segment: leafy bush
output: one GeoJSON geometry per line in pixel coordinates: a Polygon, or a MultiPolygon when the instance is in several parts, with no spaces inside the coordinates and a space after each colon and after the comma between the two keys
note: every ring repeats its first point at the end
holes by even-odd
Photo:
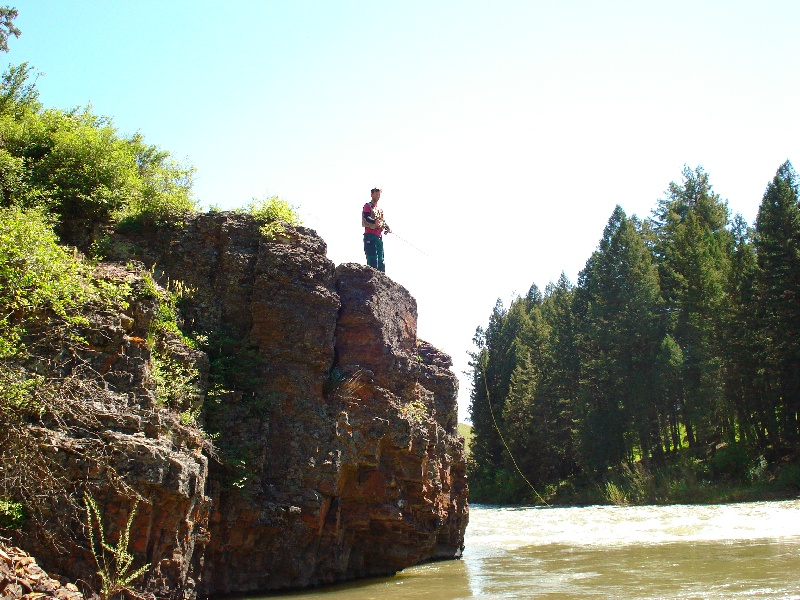
{"type": "Polygon", "coordinates": [[[712,472],[716,477],[728,478],[737,481],[748,481],[750,472],[754,465],[748,449],[743,443],[728,444],[716,451],[713,457],[709,461],[711,466],[712,472]]]}
{"type": "Polygon", "coordinates": [[[0,301],[12,310],[36,311],[46,306],[63,316],[68,309],[87,300],[89,290],[83,280],[88,270],[73,255],[60,246],[44,214],[36,210],[22,210],[18,208],[0,208],[0,301]]]}
{"type": "Polygon", "coordinates": [[[0,529],[17,529],[23,525],[26,519],[23,507],[21,503],[10,500],[4,498],[0,498],[0,529]]]}
{"type": "Polygon", "coordinates": [[[125,140],[120,138],[108,120],[96,116],[87,110],[67,112],[54,109],[38,112],[27,112],[19,117],[4,116],[0,118],[3,148],[10,156],[23,159],[22,185],[16,186],[16,198],[13,190],[4,190],[6,197],[23,206],[39,206],[55,213],[63,219],[107,220],[112,212],[126,205],[137,195],[139,185],[135,155],[125,140]]]}
{"type": "Polygon", "coordinates": [[[800,465],[793,463],[782,466],[778,471],[776,475],[776,479],[778,484],[781,488],[795,490],[800,490],[800,465]]]}
{"type": "Polygon", "coordinates": [[[166,290],[157,286],[151,274],[144,272],[136,293],[137,299],[155,301],[155,308],[147,336],[147,344],[151,352],[151,379],[155,385],[157,402],[163,406],[180,413],[181,422],[185,425],[194,424],[202,402],[202,396],[198,388],[199,372],[193,362],[175,354],[171,346],[173,342],[179,340],[190,348],[196,349],[198,344],[181,330],[178,314],[178,304],[185,303],[196,291],[180,281],[168,281],[166,290]]]}
{"type": "Polygon", "coordinates": [[[128,140],[129,147],[134,152],[140,180],[139,192],[114,215],[121,228],[133,229],[140,225],[160,225],[197,210],[198,206],[191,194],[195,169],[173,159],[169,153],[154,146],[145,144],[141,135],[137,134],[128,140]]]}
{"type": "Polygon", "coordinates": [[[400,414],[407,420],[415,424],[423,424],[427,418],[427,408],[423,400],[416,398],[411,401],[400,406],[400,414]]]}
{"type": "Polygon", "coordinates": [[[36,112],[42,108],[38,100],[39,94],[35,84],[39,74],[30,82],[33,67],[26,62],[19,65],[10,65],[0,80],[0,115],[9,115],[18,117],[27,112],[36,112]]]}
{"type": "Polygon", "coordinates": [[[14,369],[12,364],[7,361],[0,361],[2,368],[0,372],[0,421],[7,421],[16,420],[24,416],[37,415],[41,409],[41,404],[36,398],[36,392],[42,383],[42,377],[19,369],[14,369]]]}
{"type": "Polygon", "coordinates": [[[88,267],[69,252],[57,244],[57,239],[43,213],[37,210],[27,210],[14,207],[0,209],[0,304],[3,308],[0,318],[0,359],[15,356],[21,349],[20,334],[23,330],[25,322],[43,311],[50,310],[63,319],[75,321],[80,319],[72,310],[88,300],[97,290],[87,283],[88,267]]]}
{"type": "Polygon", "coordinates": [[[628,494],[619,486],[609,480],[605,485],[604,490],[604,497],[608,503],[618,506],[627,506],[631,503],[628,494]]]}
{"type": "Polygon", "coordinates": [[[174,358],[164,347],[156,346],[151,353],[151,378],[156,386],[156,394],[158,403],[174,410],[180,410],[187,415],[181,417],[185,425],[193,423],[196,415],[196,410],[195,406],[201,402],[202,398],[197,388],[199,373],[194,366],[184,364],[174,358]]]}
{"type": "Polygon", "coordinates": [[[654,475],[643,465],[639,461],[631,464],[623,463],[615,469],[612,477],[605,484],[603,490],[606,501],[616,505],[643,504],[656,501],[658,494],[654,475]]]}
{"type": "Polygon", "coordinates": [[[89,303],[125,309],[129,290],[126,285],[97,280],[92,277],[91,266],[77,253],[60,246],[46,215],[40,209],[0,208],[0,308],[0,360],[17,355],[24,348],[19,335],[34,323],[41,325],[51,317],[57,318],[62,327],[86,324],[80,310],[89,303]]]}
{"type": "Polygon", "coordinates": [[[253,199],[253,201],[246,206],[246,212],[252,215],[261,225],[261,233],[269,239],[274,239],[285,232],[285,224],[293,226],[298,226],[302,224],[295,207],[277,196],[273,196],[262,200],[253,199]]]}
{"type": "Polygon", "coordinates": [[[765,456],[761,453],[753,462],[751,467],[748,472],[748,479],[754,482],[763,481],[767,479],[769,475],[769,466],[765,456]]]}
{"type": "Polygon", "coordinates": [[[128,227],[137,227],[143,224],[160,224],[196,210],[197,206],[191,195],[193,168],[183,165],[155,146],[145,144],[140,133],[128,138],[121,136],[108,118],[96,116],[88,108],[65,111],[54,109],[43,110],[36,100],[34,84],[26,84],[31,70],[25,65],[10,68],[0,81],[0,206],[38,207],[56,216],[61,233],[70,241],[86,241],[80,236],[99,224],[117,222],[128,227]]]}

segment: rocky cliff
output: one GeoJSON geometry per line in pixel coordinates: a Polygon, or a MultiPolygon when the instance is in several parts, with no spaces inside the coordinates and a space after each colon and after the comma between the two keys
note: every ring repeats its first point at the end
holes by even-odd
{"type": "MultiPolygon", "coordinates": [[[[110,237],[108,255],[122,266],[104,265],[105,277],[136,281],[130,261],[140,261],[163,287],[181,290],[182,329],[202,343],[193,351],[177,336],[160,343],[174,365],[185,365],[196,393],[181,406],[211,433],[213,447],[159,407],[154,394],[152,347],[146,332],[158,308],[144,297],[123,314],[95,316],[89,329],[96,340],[83,357],[103,395],[91,426],[74,429],[42,426],[42,440],[67,478],[102,478],[107,471],[119,479],[103,487],[98,499],[107,521],[122,530],[133,506],[126,488],[142,498],[130,532],[136,564],[151,563],[144,586],[162,596],[184,597],[294,588],[393,572],[422,561],[460,557],[468,514],[463,440],[456,434],[456,381],[449,357],[416,337],[417,306],[411,294],[380,272],[356,264],[335,265],[325,257],[326,245],[312,230],[288,227],[278,239],[267,240],[250,217],[226,213],[192,216],[182,226],[110,237]],[[109,458],[103,472],[93,472],[87,445],[109,458]],[[103,416],[102,402],[126,407],[103,416]]],[[[70,577],[88,577],[93,569],[79,523],[68,528],[74,536],[42,541],[30,523],[16,539],[44,565],[70,577]]]]}

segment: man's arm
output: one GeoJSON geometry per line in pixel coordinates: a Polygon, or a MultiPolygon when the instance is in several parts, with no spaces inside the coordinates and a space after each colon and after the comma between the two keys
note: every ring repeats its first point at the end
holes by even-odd
{"type": "Polygon", "coordinates": [[[366,204],[363,210],[362,215],[362,226],[366,228],[376,229],[379,228],[374,215],[369,204],[366,204]]]}

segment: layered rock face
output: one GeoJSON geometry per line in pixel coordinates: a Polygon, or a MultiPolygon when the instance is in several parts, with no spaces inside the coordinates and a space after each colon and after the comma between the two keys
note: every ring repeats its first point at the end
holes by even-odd
{"type": "MultiPolygon", "coordinates": [[[[325,257],[325,244],[312,230],[291,227],[278,240],[266,241],[251,218],[227,213],[193,216],[181,228],[161,229],[153,235],[114,240],[123,257],[142,260],[164,286],[177,281],[192,292],[182,307],[186,327],[208,338],[211,378],[204,413],[206,429],[214,433],[220,460],[210,460],[184,443],[183,449],[198,460],[196,472],[153,468],[152,487],[175,488],[168,498],[153,498],[155,506],[176,517],[172,520],[148,514],[148,537],[134,546],[138,557],[152,563],[155,549],[172,558],[157,572],[159,593],[183,596],[225,594],[300,587],[394,572],[422,561],[460,557],[468,514],[463,440],[456,434],[456,381],[449,357],[416,337],[417,304],[406,290],[372,268],[351,264],[336,266],[325,257]]],[[[158,439],[132,434],[116,443],[128,457],[155,453],[169,461],[173,446],[160,448],[158,439]]]]}
{"type": "MultiPolygon", "coordinates": [[[[209,446],[195,430],[181,425],[177,415],[158,406],[151,376],[153,358],[145,340],[159,302],[153,295],[135,293],[126,313],[98,312],[89,315],[82,332],[83,344],[75,344],[56,335],[30,340],[38,345],[38,369],[47,373],[47,365],[57,365],[61,378],[60,389],[67,402],[56,419],[48,418],[29,426],[32,440],[38,440],[35,448],[22,449],[42,455],[32,462],[30,480],[44,488],[36,491],[51,498],[41,503],[41,520],[31,520],[14,536],[47,568],[75,580],[94,581],[98,568],[87,539],[87,518],[74,510],[86,488],[90,488],[103,516],[106,531],[120,533],[134,508],[134,495],[139,498],[138,509],[130,529],[130,544],[139,565],[150,563],[147,588],[158,595],[191,596],[195,594],[193,559],[206,540],[210,498],[206,496],[209,446]]],[[[208,361],[206,355],[171,339],[179,359],[197,366],[199,388],[207,386],[208,361]]],[[[100,278],[135,287],[143,285],[142,277],[118,265],[101,265],[97,274],[100,278]]],[[[108,542],[117,540],[113,533],[108,542]]]]}

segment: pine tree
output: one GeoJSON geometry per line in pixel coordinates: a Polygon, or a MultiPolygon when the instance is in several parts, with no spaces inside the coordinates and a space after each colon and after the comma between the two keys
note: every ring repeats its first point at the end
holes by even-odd
{"type": "Polygon", "coordinates": [[[517,311],[506,311],[498,298],[486,330],[478,329],[474,338],[478,351],[472,354],[471,362],[473,385],[470,406],[470,414],[473,427],[473,438],[471,448],[470,480],[473,497],[489,501],[499,501],[503,499],[497,483],[498,476],[503,477],[508,458],[501,432],[505,431],[503,420],[503,411],[511,384],[512,375],[517,365],[517,337],[522,324],[517,311]]]}
{"type": "Polygon", "coordinates": [[[621,207],[617,206],[611,217],[598,247],[581,273],[576,294],[576,312],[579,323],[579,343],[581,378],[581,435],[583,462],[595,470],[631,459],[637,446],[645,454],[660,454],[656,359],[659,353],[663,332],[661,324],[661,301],[658,277],[651,255],[633,221],[627,218],[621,207]]]}
{"type": "Polygon", "coordinates": [[[553,421],[552,442],[552,462],[555,470],[551,473],[550,482],[563,479],[577,472],[577,407],[580,369],[573,309],[574,288],[563,271],[558,281],[547,286],[541,312],[549,331],[547,359],[544,371],[545,376],[542,386],[541,396],[550,406],[553,421]]]}
{"type": "MultiPolygon", "coordinates": [[[[726,393],[731,411],[727,418],[735,420],[738,436],[743,441],[757,444],[763,448],[775,436],[777,425],[775,412],[771,407],[770,395],[766,393],[764,373],[767,340],[764,334],[764,312],[760,301],[757,284],[759,269],[752,237],[753,231],[738,213],[734,219],[731,231],[733,242],[728,290],[729,302],[726,313],[725,334],[726,393]]],[[[730,435],[728,441],[734,441],[730,435]]]]}
{"type": "MultiPolygon", "coordinates": [[[[547,481],[547,475],[552,469],[550,453],[553,441],[550,434],[554,424],[550,409],[542,400],[540,392],[546,360],[548,331],[541,315],[540,303],[533,303],[528,311],[529,298],[515,300],[509,311],[510,320],[519,322],[515,344],[515,368],[512,374],[508,394],[503,411],[504,435],[509,447],[506,459],[506,470],[510,473],[519,468],[533,486],[538,486],[547,481]]],[[[518,483],[519,493],[531,494],[520,477],[518,483]]],[[[537,498],[527,498],[533,501],[537,498]]]]}
{"type": "Polygon", "coordinates": [[[789,440],[800,439],[800,208],[798,204],[798,181],[792,165],[787,160],[778,170],[772,182],[768,185],[759,210],[755,227],[755,242],[759,268],[758,279],[761,302],[764,310],[764,325],[767,335],[767,366],[770,378],[769,387],[774,408],[778,416],[781,436],[789,440]]]}
{"type": "Polygon", "coordinates": [[[651,220],[655,236],[655,249],[672,337],[679,344],[683,358],[681,377],[683,390],[681,417],[690,446],[699,441],[711,440],[722,433],[725,408],[724,373],[722,359],[722,334],[724,323],[724,309],[727,302],[726,288],[730,268],[731,234],[726,228],[729,219],[727,205],[712,189],[708,176],[700,166],[694,170],[684,167],[682,184],[671,183],[665,199],[660,200],[651,220]]]}
{"type": "Polygon", "coordinates": [[[659,401],[659,424],[664,445],[668,450],[675,451],[682,447],[682,442],[680,433],[682,392],[681,374],[683,369],[683,355],[679,345],[671,335],[667,334],[661,341],[659,352],[656,363],[659,401]]]}

